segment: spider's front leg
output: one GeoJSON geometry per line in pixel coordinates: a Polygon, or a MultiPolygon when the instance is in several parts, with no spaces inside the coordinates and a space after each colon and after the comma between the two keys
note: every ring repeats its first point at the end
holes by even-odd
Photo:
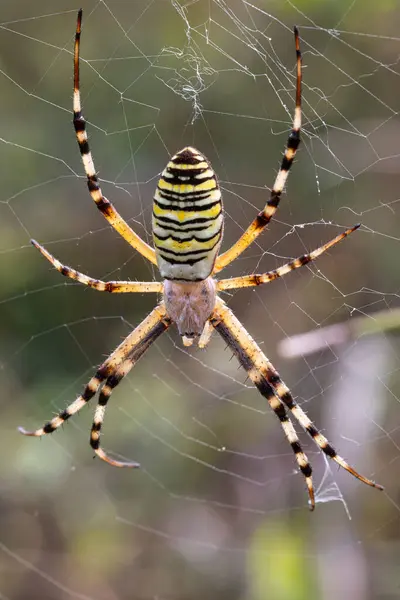
{"type": "Polygon", "coordinates": [[[78,13],[76,28],[74,50],[74,84],[73,107],[73,122],[85,172],[87,177],[87,183],[89,192],[97,207],[113,228],[134,248],[151,263],[156,264],[156,258],[154,249],[141,239],[139,235],[135,233],[118,212],[110,201],[104,196],[100,187],[88,141],[86,129],[86,122],[82,112],[80,93],[80,44],[82,17],[82,8],[78,13]]]}
{"type": "Polygon", "coordinates": [[[292,128],[289,135],[285,151],[280,168],[270,193],[270,196],[264,208],[257,216],[233,246],[217,257],[213,273],[217,273],[227,266],[233,261],[245,250],[249,247],[265,228],[274,216],[278,208],[281,196],[285,186],[290,169],[292,165],[300,142],[301,118],[302,117],[301,106],[302,63],[299,34],[297,27],[294,27],[294,31],[296,54],[296,67],[297,71],[296,82],[296,93],[295,108],[292,128]]]}

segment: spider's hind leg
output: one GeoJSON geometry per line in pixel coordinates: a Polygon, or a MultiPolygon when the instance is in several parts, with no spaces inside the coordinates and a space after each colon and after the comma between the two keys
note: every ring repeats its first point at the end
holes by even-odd
{"type": "Polygon", "coordinates": [[[222,300],[218,299],[216,308],[211,317],[211,323],[234,353],[242,367],[246,370],[248,376],[268,403],[280,422],[286,437],[294,453],[298,467],[305,479],[309,496],[310,509],[315,510],[315,497],[312,476],[312,468],[305,453],[303,451],[299,439],[283,403],[274,390],[270,382],[259,367],[257,358],[259,354],[265,358],[262,352],[222,300]]]}
{"type": "MultiPolygon", "coordinates": [[[[17,428],[23,435],[39,437],[53,432],[88,403],[98,391],[101,385],[105,381],[104,387],[100,395],[99,405],[104,407],[114,388],[150,346],[170,325],[171,321],[167,315],[164,304],[160,303],[151,312],[125,339],[103,363],[85,387],[82,395],[56,416],[37,430],[29,431],[21,427],[17,428]]],[[[97,417],[102,413],[98,408],[97,417]]]]}
{"type": "Polygon", "coordinates": [[[161,304],[153,310],[144,322],[136,328],[139,338],[136,344],[129,352],[125,352],[118,366],[108,377],[100,393],[98,404],[96,408],[90,436],[90,444],[98,457],[112,466],[136,468],[140,466],[138,462],[132,462],[118,461],[110,457],[100,446],[100,436],[105,414],[105,410],[108,402],[114,389],[129,372],[156,339],[171,325],[171,321],[166,314],[165,307],[161,304]],[[144,327],[146,321],[149,326],[144,327]]]}
{"type": "Polygon", "coordinates": [[[91,430],[90,440],[90,444],[98,457],[113,466],[120,467],[124,467],[137,468],[141,466],[136,462],[128,462],[118,461],[109,457],[105,451],[100,446],[100,435],[105,413],[106,406],[111,395],[114,389],[129,372],[144,351],[137,356],[136,354],[136,360],[132,359],[126,360],[117,371],[108,378],[100,392],[98,404],[96,408],[94,419],[91,430]]]}
{"type": "Polygon", "coordinates": [[[232,312],[221,299],[217,297],[217,303],[211,319],[213,325],[231,348],[255,385],[263,396],[267,398],[270,405],[281,421],[287,437],[295,453],[300,469],[306,477],[310,498],[312,505],[312,495],[311,468],[304,454],[300,454],[301,450],[298,440],[291,440],[289,426],[285,424],[287,420],[281,408],[285,407],[289,410],[318,446],[326,455],[355,477],[367,485],[382,490],[383,487],[359,473],[337,454],[330,442],[321,434],[303,410],[297,404],[289,390],[272,364],[232,312]]]}
{"type": "Polygon", "coordinates": [[[40,437],[47,434],[52,433],[71,417],[82,409],[97,392],[105,376],[101,376],[100,369],[96,374],[88,383],[85,387],[84,392],[73,402],[65,409],[37,430],[29,431],[22,427],[18,427],[19,432],[27,436],[40,437]]]}
{"type": "Polygon", "coordinates": [[[378,484],[359,473],[344,460],[336,451],[325,436],[316,428],[314,424],[300,406],[298,406],[283,382],[280,380],[276,389],[281,399],[292,413],[305,430],[324,453],[327,456],[352,475],[364,483],[372,487],[382,490],[385,489],[379,484],[378,484]]]}

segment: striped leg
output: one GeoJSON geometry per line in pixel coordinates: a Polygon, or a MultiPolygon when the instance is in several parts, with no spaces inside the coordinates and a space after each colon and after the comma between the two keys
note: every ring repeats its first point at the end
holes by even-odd
{"type": "Polygon", "coordinates": [[[82,409],[97,392],[101,384],[105,377],[101,375],[100,370],[92,377],[84,389],[83,393],[72,403],[40,428],[36,430],[30,431],[22,427],[18,427],[19,432],[27,436],[41,437],[42,436],[53,432],[72,416],[82,409]]]}
{"type": "Polygon", "coordinates": [[[80,410],[97,392],[101,384],[117,371],[125,361],[127,356],[140,357],[154,339],[170,325],[170,321],[166,314],[165,306],[161,303],[150,313],[134,331],[130,333],[127,337],[107,359],[99,368],[96,373],[85,387],[83,393],[71,404],[39,429],[33,431],[29,431],[21,427],[18,428],[21,433],[28,436],[40,437],[46,434],[53,432],[72,416],[80,410]]]}
{"type": "Polygon", "coordinates": [[[213,273],[217,273],[228,265],[240,255],[260,234],[273,217],[278,207],[280,199],[282,193],[300,141],[301,117],[301,93],[302,65],[298,30],[295,26],[294,31],[297,62],[296,103],[292,129],[290,133],[281,166],[276,178],[267,204],[233,246],[217,258],[213,273]]]}
{"type": "Polygon", "coordinates": [[[360,227],[360,223],[347,230],[322,246],[315,250],[299,257],[272,271],[262,274],[257,274],[221,280],[217,284],[217,290],[222,291],[220,290],[234,289],[260,285],[274,280],[317,259],[323,253],[337,244],[342,240],[360,227]]]}
{"type": "MultiPolygon", "coordinates": [[[[306,456],[301,447],[298,437],[291,421],[286,413],[285,406],[274,392],[269,382],[265,376],[257,367],[254,360],[255,343],[246,332],[248,340],[246,345],[240,343],[233,329],[226,322],[226,317],[231,315],[234,318],[231,312],[224,312],[229,310],[221,304],[214,312],[210,319],[212,324],[237,357],[241,365],[246,371],[248,375],[259,391],[267,400],[271,408],[279,419],[287,439],[294,453],[299,468],[306,480],[310,503],[310,509],[313,510],[315,506],[315,501],[313,484],[312,479],[312,468],[306,456]]],[[[257,347],[257,351],[261,353],[261,350],[257,347]]],[[[238,325],[243,329],[240,324],[236,319],[238,325]]]]}
{"type": "Polygon", "coordinates": [[[102,424],[104,419],[106,406],[111,395],[114,389],[122,379],[130,370],[134,364],[134,359],[130,360],[125,360],[116,372],[108,378],[100,393],[98,404],[95,411],[94,419],[91,430],[90,441],[91,446],[99,458],[114,466],[121,467],[130,467],[135,468],[141,466],[136,462],[123,462],[112,459],[105,453],[100,446],[100,437],[102,424]]]}
{"type": "Polygon", "coordinates": [[[111,281],[105,282],[85,275],[76,270],[61,263],[42,246],[32,238],[31,242],[41,253],[61,274],[70,278],[80,283],[88,286],[98,291],[105,291],[113,293],[123,293],[150,292],[161,293],[164,285],[160,282],[142,282],[120,281],[111,281]]]}
{"type": "Polygon", "coordinates": [[[317,429],[301,408],[297,404],[276,370],[258,346],[232,312],[220,298],[218,298],[216,307],[210,321],[228,343],[238,357],[243,367],[247,370],[250,377],[261,392],[261,386],[258,381],[265,385],[265,381],[272,388],[276,397],[286,406],[323,452],[343,468],[364,483],[382,490],[382,486],[372,481],[355,471],[335,450],[329,442],[317,429]]]}
{"type": "Polygon", "coordinates": [[[132,246],[141,254],[151,262],[157,265],[155,251],[136,234],[122,218],[108,199],[104,197],[100,188],[88,142],[88,138],[86,130],[86,122],[81,112],[79,58],[82,14],[82,8],[78,14],[75,38],[74,53],[74,88],[73,111],[73,122],[80,151],[87,179],[88,188],[92,198],[100,211],[113,228],[132,246]]]}
{"type": "Polygon", "coordinates": [[[114,389],[129,372],[152,343],[168,328],[171,323],[168,319],[159,322],[130,356],[130,357],[123,361],[116,371],[108,377],[100,393],[97,407],[95,413],[90,436],[90,444],[98,457],[113,466],[136,468],[140,466],[138,462],[132,462],[118,461],[109,457],[105,451],[100,446],[100,438],[101,430],[104,419],[106,406],[114,389]]]}

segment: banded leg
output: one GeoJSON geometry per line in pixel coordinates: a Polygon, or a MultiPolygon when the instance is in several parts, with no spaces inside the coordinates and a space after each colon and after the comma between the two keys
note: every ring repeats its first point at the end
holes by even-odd
{"type": "Polygon", "coordinates": [[[18,428],[23,435],[39,437],[53,432],[72,416],[88,403],[91,398],[96,394],[102,383],[118,370],[128,356],[135,356],[138,352],[140,357],[148,346],[148,339],[153,340],[154,331],[163,331],[170,325],[170,320],[167,316],[165,308],[162,302],[150,313],[134,331],[130,333],[127,337],[105,361],[99,368],[96,373],[85,387],[83,393],[75,401],[40,428],[33,431],[29,431],[21,427],[18,428]]]}
{"type": "Polygon", "coordinates": [[[80,79],[79,58],[82,15],[82,8],[78,13],[75,37],[74,54],[74,88],[73,111],[73,122],[80,151],[86,175],[89,192],[96,205],[106,219],[117,232],[134,248],[148,260],[154,264],[157,264],[156,257],[154,249],[142,240],[130,227],[116,210],[110,201],[104,197],[100,188],[88,142],[88,138],[86,130],[86,122],[82,114],[81,108],[80,91],[80,79]]]}
{"type": "MultiPolygon", "coordinates": [[[[262,395],[266,398],[271,408],[279,419],[285,435],[294,453],[299,468],[305,478],[309,496],[311,510],[315,509],[315,499],[312,478],[312,469],[306,455],[303,451],[297,434],[282,402],[276,395],[267,379],[260,370],[256,367],[253,354],[255,349],[248,345],[243,345],[239,343],[234,333],[225,323],[223,310],[218,306],[210,318],[211,323],[231,349],[236,356],[240,364],[246,371],[249,377],[262,395]]],[[[250,341],[255,344],[248,335],[250,341]]],[[[257,345],[257,351],[261,351],[257,345]]]]}
{"type": "Polygon", "coordinates": [[[301,97],[302,63],[298,29],[294,26],[294,32],[297,63],[296,98],[295,110],[292,129],[290,133],[282,162],[270,194],[270,198],[262,211],[261,211],[235,244],[217,258],[213,273],[217,273],[228,265],[238,257],[260,234],[273,217],[278,207],[280,199],[282,193],[300,141],[301,117],[301,97]]]}
{"type": "Polygon", "coordinates": [[[311,252],[301,256],[272,271],[262,274],[256,274],[221,280],[217,282],[217,290],[221,291],[229,289],[235,289],[259,285],[270,282],[317,259],[322,254],[337,244],[360,227],[359,223],[331,240],[322,246],[311,252]]]}
{"type": "Polygon", "coordinates": [[[95,413],[90,436],[90,444],[98,457],[113,466],[118,467],[125,467],[136,468],[140,466],[138,462],[130,462],[120,461],[110,458],[104,450],[100,446],[100,436],[105,414],[106,406],[114,389],[128,373],[154,341],[168,328],[171,323],[167,318],[157,324],[130,356],[121,363],[117,370],[108,377],[100,393],[97,407],[95,413]]]}
{"type": "Polygon", "coordinates": [[[247,370],[250,377],[261,391],[257,383],[259,377],[273,389],[275,395],[292,413],[297,420],[312,438],[317,445],[326,455],[359,480],[368,485],[382,490],[383,487],[360,474],[356,471],[340,456],[336,452],[325,436],[321,434],[306,414],[297,404],[276,370],[232,312],[221,299],[217,297],[217,304],[211,319],[212,324],[227,342],[238,357],[242,365],[247,370]]]}
{"type": "Polygon", "coordinates": [[[100,372],[100,369],[90,380],[84,389],[83,393],[72,403],[40,428],[36,430],[30,431],[22,427],[18,427],[18,431],[24,435],[29,436],[40,437],[44,435],[52,433],[71,417],[78,412],[86,405],[97,392],[101,384],[105,378],[100,372]]]}
{"type": "Polygon", "coordinates": [[[80,283],[88,286],[98,291],[106,291],[112,293],[123,293],[150,292],[161,293],[164,285],[160,282],[142,282],[120,281],[109,281],[107,282],[89,277],[72,268],[61,263],[42,246],[32,238],[31,242],[41,253],[61,274],[70,278],[80,283]]]}

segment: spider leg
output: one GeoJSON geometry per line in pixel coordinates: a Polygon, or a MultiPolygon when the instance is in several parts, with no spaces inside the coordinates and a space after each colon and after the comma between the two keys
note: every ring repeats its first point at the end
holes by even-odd
{"type": "Polygon", "coordinates": [[[277,210],[282,193],[300,141],[301,117],[301,93],[302,71],[302,63],[298,29],[294,26],[294,30],[297,64],[296,95],[295,110],[292,129],[289,135],[287,144],[280,168],[270,193],[270,197],[264,208],[257,216],[235,244],[221,255],[217,257],[213,273],[217,273],[228,265],[240,255],[260,234],[272,218],[277,210]]]}
{"type": "Polygon", "coordinates": [[[272,271],[262,274],[256,274],[221,280],[217,284],[217,290],[235,289],[253,286],[257,286],[261,284],[268,283],[278,278],[315,260],[325,252],[337,244],[360,227],[359,223],[331,240],[325,244],[311,252],[301,256],[272,271]]]}
{"type": "Polygon", "coordinates": [[[36,430],[29,431],[21,427],[18,428],[23,435],[39,437],[53,432],[72,416],[80,410],[96,394],[99,389],[101,384],[117,371],[122,364],[126,361],[126,357],[131,356],[136,357],[137,353],[140,357],[150,344],[148,340],[152,341],[169,326],[171,321],[167,316],[163,303],[161,303],[138,325],[103,363],[85,387],[83,393],[72,403],[40,428],[36,430]]]}
{"type": "Polygon", "coordinates": [[[243,328],[226,306],[219,300],[218,305],[210,319],[211,323],[234,353],[242,367],[245,369],[249,377],[262,395],[266,398],[271,408],[279,419],[285,435],[294,453],[299,468],[305,478],[308,491],[311,511],[315,509],[315,500],[314,489],[312,479],[312,469],[306,455],[303,451],[297,434],[290,419],[287,414],[283,403],[275,393],[271,385],[267,379],[257,367],[253,356],[255,351],[262,352],[246,332],[248,339],[246,344],[242,344],[231,326],[227,322],[230,317],[236,321],[242,331],[243,328]]]}
{"type": "Polygon", "coordinates": [[[136,462],[122,462],[110,458],[100,446],[100,439],[101,429],[104,419],[106,406],[111,395],[114,389],[122,379],[130,370],[134,364],[134,360],[125,360],[117,371],[108,378],[100,393],[98,404],[96,408],[90,436],[90,444],[97,455],[100,458],[113,466],[122,467],[128,467],[135,468],[141,466],[136,462]]]}
{"type": "Polygon", "coordinates": [[[42,246],[36,241],[32,239],[31,242],[41,253],[61,274],[98,291],[106,291],[112,293],[123,293],[150,292],[161,293],[164,285],[160,282],[142,282],[120,281],[109,281],[107,282],[89,277],[70,267],[63,264],[51,254],[42,246]]]}
{"type": "Polygon", "coordinates": [[[198,341],[198,347],[204,349],[210,341],[213,332],[213,328],[211,324],[210,320],[207,320],[204,327],[203,332],[202,332],[198,341]]]}
{"type": "MultiPolygon", "coordinates": [[[[341,457],[336,452],[328,440],[318,430],[302,409],[297,405],[290,392],[271,363],[232,312],[221,299],[217,298],[216,307],[210,321],[232,349],[256,386],[263,395],[267,385],[273,390],[275,397],[289,409],[293,415],[312,438],[319,448],[330,458],[355,477],[366,484],[382,490],[383,487],[360,474],[341,457]]],[[[308,462],[303,466],[307,468],[308,462]]],[[[300,466],[303,473],[303,468],[300,466]]]]}
{"type": "Polygon", "coordinates": [[[98,208],[106,219],[117,232],[134,248],[148,260],[154,264],[157,264],[156,257],[154,249],[142,240],[130,227],[116,210],[110,201],[103,196],[101,189],[99,185],[92,156],[90,151],[86,129],[86,123],[81,110],[79,57],[82,15],[82,8],[78,13],[75,37],[74,54],[74,88],[73,111],[73,122],[80,151],[87,179],[88,188],[91,196],[98,208]]]}
{"type": "Polygon", "coordinates": [[[100,446],[100,436],[106,408],[107,404],[114,389],[129,372],[148,348],[170,325],[172,321],[166,320],[160,321],[135,349],[132,354],[121,363],[115,372],[108,377],[99,395],[98,404],[96,408],[90,436],[90,444],[98,457],[113,466],[118,467],[125,467],[136,468],[140,466],[138,462],[131,462],[119,461],[111,458],[107,454],[100,446]]]}
{"type": "Polygon", "coordinates": [[[41,437],[42,436],[53,432],[72,416],[82,409],[97,392],[101,384],[104,379],[98,371],[94,377],[92,377],[84,389],[83,393],[72,403],[40,428],[36,430],[30,431],[22,427],[18,427],[19,432],[27,436],[41,437]]]}

